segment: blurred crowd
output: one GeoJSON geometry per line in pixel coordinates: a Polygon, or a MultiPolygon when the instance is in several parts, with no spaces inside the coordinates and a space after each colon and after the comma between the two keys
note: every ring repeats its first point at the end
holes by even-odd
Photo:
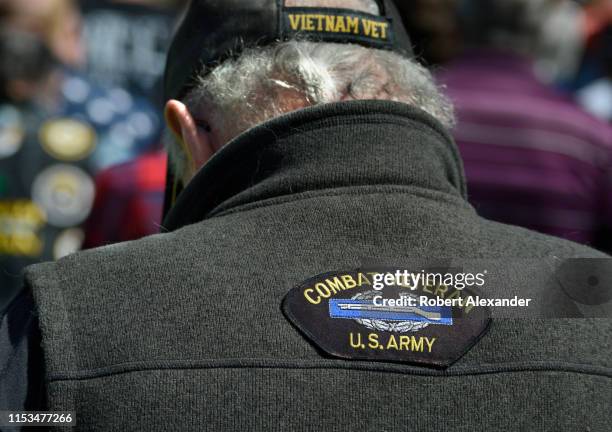
{"type": "MultiPolygon", "coordinates": [[[[58,259],[77,250],[111,244],[156,233],[160,229],[166,161],[161,142],[164,128],[161,83],[167,46],[186,0],[0,0],[0,311],[20,286],[20,273],[25,264],[58,259]]],[[[483,216],[612,251],[612,0],[398,0],[420,60],[432,70],[455,103],[459,121],[454,133],[465,163],[470,201],[483,216]]]]}
{"type": "Polygon", "coordinates": [[[453,132],[464,161],[470,201],[481,215],[487,218],[590,245],[607,252],[612,251],[612,91],[612,1],[527,0],[417,0],[416,14],[408,14],[408,2],[401,2],[425,64],[431,68],[454,102],[459,122],[453,132]]]}
{"type": "Polygon", "coordinates": [[[161,149],[162,118],[161,83],[167,46],[184,2],[171,0],[0,0],[0,310],[20,285],[20,272],[24,266],[36,262],[57,259],[81,249],[141,237],[159,230],[165,175],[165,157],[161,149]]]}

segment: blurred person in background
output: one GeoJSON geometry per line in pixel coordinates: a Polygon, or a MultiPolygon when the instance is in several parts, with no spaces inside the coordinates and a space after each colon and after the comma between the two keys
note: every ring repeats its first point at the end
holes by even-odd
{"type": "Polygon", "coordinates": [[[0,20],[2,27],[0,38],[0,85],[2,98],[0,104],[0,235],[0,310],[21,284],[20,271],[28,263],[56,259],[81,249],[84,237],[82,225],[90,213],[94,199],[94,175],[100,170],[111,165],[128,161],[157,145],[161,124],[159,116],[146,100],[135,98],[123,89],[101,87],[74,69],[81,63],[79,15],[74,3],[66,0],[9,0],[0,4],[0,20]]]}
{"type": "Polygon", "coordinates": [[[448,87],[448,92],[456,105],[459,123],[455,133],[464,161],[469,188],[469,199],[481,215],[491,219],[528,228],[594,246],[607,251],[611,250],[612,204],[612,131],[608,125],[587,114],[536,76],[534,62],[540,46],[542,22],[558,6],[558,2],[545,0],[509,0],[492,2],[488,0],[466,0],[460,5],[467,48],[462,56],[444,69],[438,76],[448,87]]]}
{"type": "Polygon", "coordinates": [[[74,68],[78,68],[82,66],[85,59],[85,53],[81,37],[81,19],[75,1],[71,0],[1,0],[0,5],[0,17],[4,25],[11,25],[12,27],[38,34],[46,43],[55,57],[61,64],[74,68]]]}
{"type": "Polygon", "coordinates": [[[148,153],[141,156],[132,161],[111,167],[99,173],[96,177],[96,196],[91,214],[85,225],[85,241],[83,247],[88,249],[126,241],[135,240],[159,232],[161,223],[165,189],[166,175],[166,153],[162,151],[148,153]]]}
{"type": "MultiPolygon", "coordinates": [[[[133,93],[147,96],[157,108],[161,101],[160,86],[169,41],[180,9],[186,2],[182,0],[84,0],[82,4],[84,12],[84,35],[87,47],[87,70],[90,75],[110,85],[122,85],[133,93]]],[[[147,153],[135,159],[104,170],[96,178],[96,198],[91,216],[87,222],[84,247],[91,248],[124,241],[133,240],[158,232],[161,221],[166,167],[166,157],[163,151],[147,153]]]]}
{"type": "Polygon", "coordinates": [[[92,168],[95,172],[113,165],[129,161],[156,146],[159,140],[162,126],[160,113],[146,99],[133,95],[121,87],[103,85],[79,70],[85,59],[87,46],[81,41],[81,16],[75,0],[6,0],[0,10],[0,18],[6,25],[35,33],[45,42],[60,65],[61,84],[53,96],[51,105],[47,107],[50,115],[66,115],[91,123],[97,133],[97,144],[91,157],[92,168]],[[51,29],[64,29],[62,33],[51,29]]]}
{"type": "MultiPolygon", "coordinates": [[[[42,202],[35,200],[32,194],[46,202],[45,193],[39,193],[48,187],[38,180],[36,190],[32,191],[33,179],[49,158],[38,142],[38,131],[43,117],[41,108],[31,102],[37,98],[43,103],[52,88],[57,85],[56,61],[42,41],[34,35],[5,27],[0,32],[0,312],[21,286],[20,272],[25,265],[51,258],[54,233],[47,229],[48,217],[42,202]]],[[[63,181],[55,175],[56,185],[62,184],[62,200],[66,199],[73,184],[71,180],[63,181]]],[[[78,205],[73,207],[74,215],[81,210],[78,205]]],[[[73,174],[79,168],[74,168],[69,174],[73,174]]],[[[77,174],[82,177],[82,170],[77,174]]]]}

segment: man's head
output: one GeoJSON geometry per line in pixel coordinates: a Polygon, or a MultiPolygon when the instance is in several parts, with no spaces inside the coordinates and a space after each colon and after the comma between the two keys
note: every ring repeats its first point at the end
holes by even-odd
{"type": "MultiPolygon", "coordinates": [[[[262,122],[295,110],[320,104],[342,101],[364,99],[392,100],[407,103],[425,110],[449,127],[453,122],[452,106],[441,94],[427,71],[407,56],[392,50],[355,43],[307,40],[299,34],[287,40],[241,49],[239,54],[229,56],[218,64],[202,68],[191,81],[187,94],[166,104],[166,116],[169,127],[175,138],[168,145],[171,161],[176,176],[186,184],[206,161],[226,143],[244,131],[262,122]]],[[[374,15],[378,14],[380,4],[373,0],[287,0],[285,6],[290,8],[307,7],[351,9],[374,15]]],[[[307,30],[309,26],[322,28],[329,23],[315,20],[308,23],[301,23],[307,30]]],[[[301,25],[297,19],[289,18],[297,26],[301,25]]]]}
{"type": "Polygon", "coordinates": [[[4,25],[11,25],[12,27],[38,34],[45,42],[57,59],[64,64],[77,67],[81,65],[84,59],[84,53],[81,38],[81,18],[77,3],[73,0],[4,0],[0,5],[0,17],[4,25]]]}

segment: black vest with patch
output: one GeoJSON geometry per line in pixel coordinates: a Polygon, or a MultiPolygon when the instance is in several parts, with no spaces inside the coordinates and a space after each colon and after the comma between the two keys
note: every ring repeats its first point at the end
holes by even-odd
{"type": "MultiPolygon", "coordinates": [[[[76,411],[78,431],[301,431],[471,431],[475,430],[604,431],[612,424],[611,320],[601,319],[493,320],[480,339],[449,366],[432,367],[423,348],[424,362],[340,358],[329,354],[290,321],[281,306],[289,291],[317,275],[359,267],[365,259],[397,259],[403,257],[525,258],[558,257],[603,257],[586,247],[481,219],[466,201],[466,187],[458,150],[445,129],[426,113],[400,103],[361,101],[325,105],[296,112],[251,129],[224,147],[196,176],[164,223],[165,234],[81,253],[27,270],[27,283],[34,291],[42,330],[49,409],[76,411]]],[[[426,347],[432,342],[408,339],[403,347],[426,347]]]]}

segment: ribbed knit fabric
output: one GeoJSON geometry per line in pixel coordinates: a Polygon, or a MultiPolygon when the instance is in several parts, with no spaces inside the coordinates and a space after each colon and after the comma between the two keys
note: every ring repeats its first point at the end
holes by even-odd
{"type": "Polygon", "coordinates": [[[479,258],[556,257],[604,257],[593,250],[572,243],[484,220],[466,203],[463,173],[454,143],[440,125],[424,113],[401,104],[368,101],[326,105],[291,114],[251,130],[225,147],[203,168],[164,223],[168,233],[70,256],[56,263],[29,268],[26,281],[33,288],[39,312],[45,354],[49,409],[77,411],[78,430],[97,431],[409,431],[609,431],[612,418],[611,319],[496,320],[483,338],[451,368],[438,370],[410,365],[330,359],[316,349],[284,317],[279,307],[287,291],[309,277],[328,271],[358,267],[365,258],[393,259],[410,256],[479,258]]]}

